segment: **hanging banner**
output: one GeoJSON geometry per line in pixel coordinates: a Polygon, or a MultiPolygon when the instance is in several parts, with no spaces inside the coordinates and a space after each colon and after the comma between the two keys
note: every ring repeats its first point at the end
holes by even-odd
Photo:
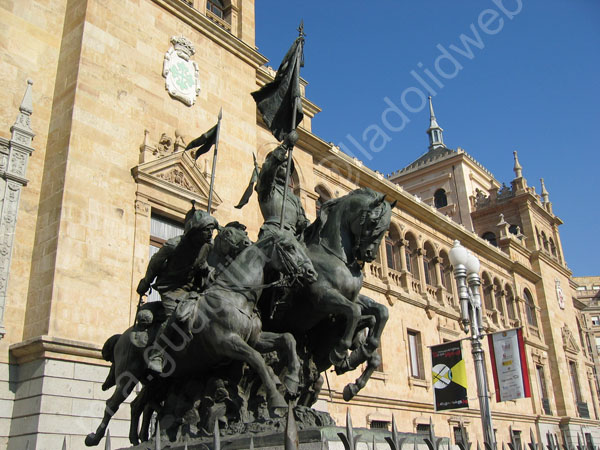
{"type": "Polygon", "coordinates": [[[434,402],[436,411],[468,407],[467,388],[467,381],[465,363],[462,357],[461,345],[461,341],[457,341],[431,347],[432,361],[432,382],[434,389],[434,402]]]}
{"type": "Polygon", "coordinates": [[[488,335],[489,341],[490,353],[492,360],[492,366],[497,402],[529,397],[531,396],[529,379],[523,339],[522,328],[499,332],[488,335]]]}

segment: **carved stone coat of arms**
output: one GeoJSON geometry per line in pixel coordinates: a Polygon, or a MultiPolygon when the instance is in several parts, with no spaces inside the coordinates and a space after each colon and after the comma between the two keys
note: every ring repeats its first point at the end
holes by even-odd
{"type": "Polygon", "coordinates": [[[191,56],[195,53],[195,49],[191,42],[186,38],[182,36],[175,36],[170,39],[172,45],[166,53],[164,58],[163,69],[163,75],[166,79],[165,84],[166,89],[172,97],[178,99],[188,106],[192,106],[195,102],[196,98],[200,91],[199,74],[198,64],[191,60],[191,56]]]}

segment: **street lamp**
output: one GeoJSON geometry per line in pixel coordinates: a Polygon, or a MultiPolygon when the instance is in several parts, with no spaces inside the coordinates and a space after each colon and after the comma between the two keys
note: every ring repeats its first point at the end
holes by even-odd
{"type": "Polygon", "coordinates": [[[454,269],[454,276],[457,283],[461,317],[461,323],[465,333],[471,333],[472,351],[475,367],[480,411],[485,443],[489,450],[496,450],[496,443],[493,428],[488,393],[488,388],[484,358],[484,353],[481,343],[483,328],[481,301],[479,290],[481,282],[478,274],[480,266],[479,259],[459,243],[456,239],[452,248],[449,253],[449,259],[454,269]]]}

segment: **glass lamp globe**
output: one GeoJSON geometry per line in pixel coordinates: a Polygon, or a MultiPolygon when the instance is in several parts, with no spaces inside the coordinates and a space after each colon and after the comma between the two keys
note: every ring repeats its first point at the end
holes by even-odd
{"type": "Polygon", "coordinates": [[[462,246],[458,240],[455,240],[452,248],[449,253],[449,259],[452,266],[456,267],[459,265],[465,265],[467,260],[468,254],[466,248],[462,246]]]}
{"type": "Polygon", "coordinates": [[[478,258],[473,254],[469,252],[467,258],[465,265],[466,269],[467,269],[467,273],[474,273],[478,274],[479,272],[480,266],[480,262],[478,258]]]}

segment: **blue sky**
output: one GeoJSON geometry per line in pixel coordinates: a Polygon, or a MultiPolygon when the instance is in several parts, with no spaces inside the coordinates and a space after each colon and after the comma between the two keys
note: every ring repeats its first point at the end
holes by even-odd
{"type": "Polygon", "coordinates": [[[597,175],[600,164],[600,59],[600,3],[595,0],[478,0],[409,2],[396,0],[369,2],[353,0],[327,2],[310,0],[296,1],[257,0],[256,5],[256,45],[275,69],[295,37],[300,19],[304,20],[306,34],[304,78],[309,82],[306,96],[324,110],[313,120],[313,132],[325,140],[340,144],[356,154],[369,167],[387,174],[412,162],[427,150],[428,109],[422,107],[424,96],[432,94],[437,119],[444,132],[445,144],[451,148],[462,147],[492,172],[499,181],[509,183],[513,177],[513,150],[517,150],[525,178],[540,193],[540,178],[544,178],[555,213],[565,222],[560,228],[565,257],[575,276],[599,275],[597,227],[600,222],[597,175]],[[393,113],[381,117],[391,103],[405,114],[393,113]],[[356,149],[352,140],[360,142],[367,151],[368,156],[356,149]]]}

